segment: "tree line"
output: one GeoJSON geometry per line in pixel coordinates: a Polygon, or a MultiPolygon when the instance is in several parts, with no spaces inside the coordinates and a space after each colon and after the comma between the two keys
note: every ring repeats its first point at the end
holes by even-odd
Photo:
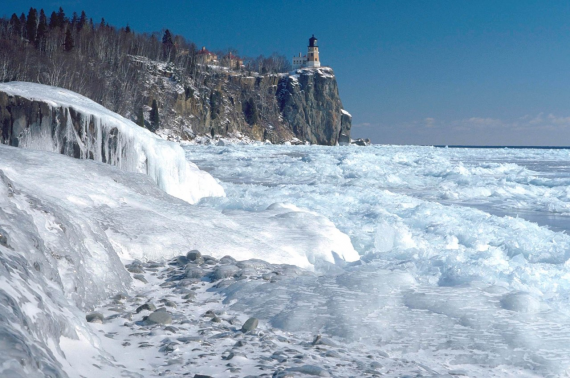
{"type": "MultiPolygon", "coordinates": [[[[144,71],[131,58],[137,56],[170,64],[174,69],[176,79],[182,82],[189,80],[198,82],[210,69],[201,63],[196,44],[167,30],[151,33],[136,33],[128,25],[120,28],[110,25],[103,19],[96,23],[83,11],[68,16],[61,7],[48,16],[43,9],[38,10],[32,7],[27,14],[13,15],[9,18],[0,18],[0,82],[13,81],[29,81],[61,87],[77,92],[120,114],[134,116],[139,119],[144,100],[144,71]]],[[[233,70],[241,70],[248,74],[285,72],[291,69],[287,59],[278,53],[269,57],[245,58],[243,67],[228,67],[233,70]]],[[[158,122],[158,114],[154,103],[151,116],[158,122]]],[[[225,53],[231,52],[237,56],[235,49],[228,49],[225,53]]]]}

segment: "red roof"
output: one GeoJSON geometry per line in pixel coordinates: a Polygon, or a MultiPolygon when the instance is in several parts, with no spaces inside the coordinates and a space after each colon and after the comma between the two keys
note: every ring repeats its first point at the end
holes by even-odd
{"type": "Polygon", "coordinates": [[[215,55],[215,54],[211,52],[204,47],[202,47],[202,49],[197,53],[200,55],[204,54],[209,55],[215,55]]]}
{"type": "Polygon", "coordinates": [[[230,52],[228,55],[228,58],[231,60],[241,60],[239,56],[234,55],[230,52]]]}

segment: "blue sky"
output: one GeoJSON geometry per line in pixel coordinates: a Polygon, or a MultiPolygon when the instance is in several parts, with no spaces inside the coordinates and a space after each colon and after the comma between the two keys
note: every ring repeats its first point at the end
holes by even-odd
{"type": "Polygon", "coordinates": [[[83,10],[97,22],[103,17],[115,26],[129,25],[137,32],[149,32],[166,28],[210,49],[236,48],[242,55],[253,56],[277,52],[290,56],[306,49],[308,38],[314,33],[319,40],[322,63],[335,69],[344,106],[353,116],[353,137],[370,137],[375,143],[408,144],[537,145],[570,145],[570,1],[488,1],[484,0],[472,1],[356,1],[163,1],[130,0],[112,1],[22,1],[0,0],[4,15],[25,12],[32,6],[50,12],[61,5],[68,14],[83,10]]]}

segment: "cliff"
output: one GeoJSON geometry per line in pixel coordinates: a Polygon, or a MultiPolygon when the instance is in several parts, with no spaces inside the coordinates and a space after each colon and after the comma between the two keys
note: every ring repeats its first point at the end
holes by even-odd
{"type": "MultiPolygon", "coordinates": [[[[342,133],[349,141],[351,124],[351,115],[343,109],[334,72],[331,68],[304,68],[285,74],[262,74],[232,71],[219,67],[208,67],[199,75],[193,78],[179,79],[174,66],[140,57],[131,58],[146,71],[144,98],[146,126],[150,124],[150,106],[153,100],[158,99],[160,122],[158,133],[175,140],[185,140],[204,135],[212,137],[244,136],[256,140],[268,140],[274,143],[282,143],[296,139],[313,144],[336,145],[342,133]]],[[[125,114],[134,120],[135,114],[125,114]]]]}

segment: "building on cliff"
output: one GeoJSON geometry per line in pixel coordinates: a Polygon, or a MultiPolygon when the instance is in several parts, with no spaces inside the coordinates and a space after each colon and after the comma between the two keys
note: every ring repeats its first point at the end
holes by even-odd
{"type": "Polygon", "coordinates": [[[199,63],[206,64],[216,64],[218,63],[217,59],[217,55],[213,53],[208,50],[203,46],[201,50],[197,53],[199,63]]]}
{"type": "Polygon", "coordinates": [[[296,69],[306,67],[320,67],[320,63],[319,50],[317,44],[317,39],[314,35],[309,39],[309,43],[307,55],[302,56],[300,52],[298,56],[294,56],[292,60],[292,65],[293,69],[296,69]]]}

